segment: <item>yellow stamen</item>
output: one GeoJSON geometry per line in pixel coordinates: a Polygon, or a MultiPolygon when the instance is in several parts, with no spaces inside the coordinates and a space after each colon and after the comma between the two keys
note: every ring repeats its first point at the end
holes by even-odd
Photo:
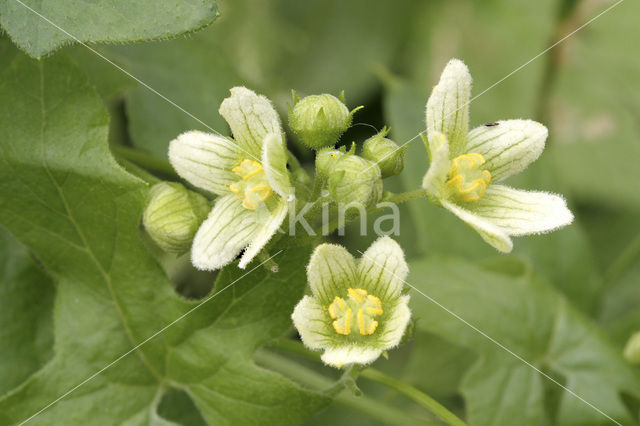
{"type": "Polygon", "coordinates": [[[368,294],[366,290],[359,288],[349,288],[347,291],[348,298],[346,300],[336,296],[328,308],[329,315],[333,320],[332,325],[337,334],[348,335],[352,332],[351,325],[352,321],[357,321],[357,332],[361,335],[369,335],[374,333],[379,323],[372,318],[383,314],[382,304],[379,298],[373,295],[368,294]]]}
{"type": "Polygon", "coordinates": [[[254,210],[258,208],[260,201],[266,201],[273,193],[272,188],[268,185],[268,181],[261,163],[248,159],[243,159],[238,166],[235,167],[231,170],[242,178],[240,180],[229,185],[230,191],[234,193],[238,199],[243,200],[243,207],[250,210],[254,210]]]}
{"type": "Polygon", "coordinates": [[[491,180],[491,173],[487,170],[479,169],[486,161],[484,157],[478,153],[469,153],[457,157],[453,159],[451,168],[449,172],[449,178],[445,185],[451,195],[459,200],[467,202],[478,202],[486,192],[486,188],[491,180]]]}

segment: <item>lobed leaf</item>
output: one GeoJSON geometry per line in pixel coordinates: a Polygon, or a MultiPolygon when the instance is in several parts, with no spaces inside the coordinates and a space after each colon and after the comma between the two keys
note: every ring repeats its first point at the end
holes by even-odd
{"type": "MultiPolygon", "coordinates": [[[[194,307],[197,302],[179,298],[166,276],[139,240],[139,225],[148,185],[125,172],[112,158],[107,147],[108,117],[97,92],[90,86],[83,74],[62,55],[35,62],[20,55],[2,76],[0,84],[0,127],[3,139],[0,150],[0,223],[30,249],[57,283],[53,317],[54,354],[48,363],[0,400],[0,424],[12,424],[28,418],[194,307]]],[[[295,302],[302,296],[306,282],[303,265],[310,252],[298,248],[281,254],[282,267],[277,275],[260,268],[243,279],[234,264],[220,273],[214,292],[234,283],[232,287],[93,378],[34,418],[33,424],[167,424],[155,411],[167,388],[178,388],[187,393],[210,424],[249,424],[258,421],[296,423],[327,404],[327,399],[253,363],[252,354],[256,348],[290,328],[289,316],[295,302]]]]}
{"type": "MultiPolygon", "coordinates": [[[[509,275],[494,272],[467,262],[434,257],[429,260],[412,262],[409,282],[520,357],[553,377],[576,394],[616,420],[628,424],[635,417],[627,409],[622,398],[623,393],[640,399],[640,374],[625,363],[618,348],[612,345],[597,326],[579,312],[562,296],[542,280],[526,270],[520,273],[512,271],[509,275]]],[[[565,425],[578,425],[606,424],[609,420],[589,405],[551,383],[534,369],[452,315],[417,294],[412,300],[419,328],[474,351],[479,357],[464,379],[461,389],[466,399],[469,423],[480,425],[511,425],[515,417],[521,425],[536,425],[549,420],[565,425]],[[545,390],[548,385],[560,395],[556,411],[548,411],[553,402],[545,399],[545,390]]]]}
{"type": "Polygon", "coordinates": [[[159,3],[152,0],[108,0],[97,2],[85,0],[50,1],[32,0],[2,0],[0,4],[0,24],[10,36],[16,45],[33,57],[41,57],[65,45],[75,41],[86,42],[127,42],[158,39],[172,37],[202,28],[213,22],[219,14],[214,0],[170,0],[159,3]]]}

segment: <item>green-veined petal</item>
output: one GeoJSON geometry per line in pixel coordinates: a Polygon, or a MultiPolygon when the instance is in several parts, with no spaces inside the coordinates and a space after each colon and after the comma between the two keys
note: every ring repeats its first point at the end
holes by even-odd
{"type": "Polygon", "coordinates": [[[499,251],[507,253],[511,251],[513,247],[513,244],[508,234],[496,225],[486,219],[471,211],[443,199],[441,202],[442,206],[449,210],[478,232],[483,239],[499,251]]]}
{"type": "Polygon", "coordinates": [[[468,134],[465,151],[479,153],[485,158],[486,162],[482,167],[491,173],[492,182],[499,182],[510,176],[520,172],[539,157],[544,148],[548,132],[545,126],[535,121],[517,119],[519,120],[507,120],[477,127],[468,134]]]}
{"type": "Polygon", "coordinates": [[[404,254],[397,242],[387,236],[383,236],[374,242],[362,255],[358,262],[358,273],[359,285],[370,293],[378,297],[384,302],[397,298],[401,293],[404,282],[408,273],[408,266],[404,258],[404,254]]]}
{"type": "Polygon", "coordinates": [[[238,180],[238,176],[231,170],[239,163],[238,149],[232,141],[223,137],[199,131],[189,131],[180,135],[169,144],[169,160],[173,167],[180,176],[195,186],[212,192],[219,195],[230,193],[229,185],[238,180]]]}
{"type": "Polygon", "coordinates": [[[451,152],[456,156],[461,152],[468,130],[469,116],[469,104],[471,93],[472,78],[466,65],[458,59],[451,59],[443,71],[438,83],[434,88],[428,100],[426,110],[426,121],[427,133],[430,138],[433,132],[440,132],[446,135],[450,145],[451,152]]]}
{"type": "Polygon", "coordinates": [[[309,348],[313,350],[319,350],[328,347],[337,335],[331,326],[331,321],[326,310],[317,302],[315,298],[308,296],[304,296],[302,300],[297,304],[292,315],[293,324],[302,338],[302,342],[309,348]]]}
{"type": "Polygon", "coordinates": [[[559,195],[544,192],[519,190],[502,185],[489,185],[484,196],[473,208],[474,213],[491,222],[509,235],[516,236],[549,232],[569,224],[573,221],[573,215],[567,207],[566,201],[559,195]]]}
{"type": "Polygon", "coordinates": [[[225,99],[219,108],[219,112],[229,124],[235,140],[243,151],[245,157],[259,162],[262,152],[262,144],[268,133],[282,134],[282,130],[279,116],[269,100],[265,97],[254,92],[244,87],[235,87],[230,90],[231,96],[225,99]]]}
{"type": "Polygon", "coordinates": [[[287,165],[287,153],[284,141],[281,134],[270,133],[265,137],[263,146],[262,159],[262,164],[270,186],[274,191],[283,197],[288,201],[291,201],[293,196],[293,190],[287,165]]]}
{"type": "MultiPolygon", "coordinates": [[[[248,246],[241,258],[238,266],[243,270],[269,241],[278,230],[287,214],[288,210],[288,204],[284,199],[278,198],[277,203],[263,220],[259,216],[255,217],[258,223],[257,229],[248,246]]],[[[257,215],[264,209],[266,210],[266,205],[262,204],[253,214],[257,215]]]]}
{"type": "Polygon", "coordinates": [[[411,312],[408,306],[410,296],[406,295],[401,297],[391,309],[389,315],[381,326],[379,332],[380,334],[377,339],[380,345],[384,346],[385,350],[398,346],[401,341],[411,317],[411,312]]]}
{"type": "Polygon", "coordinates": [[[423,179],[422,186],[431,197],[440,198],[444,197],[443,190],[447,175],[451,167],[449,148],[448,142],[445,135],[439,132],[432,132],[428,138],[430,157],[431,163],[428,170],[423,179]]]}
{"type": "Polygon", "coordinates": [[[353,288],[357,287],[357,281],[356,262],[352,255],[342,246],[331,244],[321,244],[315,250],[311,257],[307,270],[307,275],[309,284],[314,295],[322,305],[329,305],[336,296],[342,297],[346,297],[348,288],[353,288]]]}
{"type": "Polygon", "coordinates": [[[252,240],[259,225],[256,220],[255,212],[244,208],[241,201],[232,193],[218,198],[208,218],[203,222],[195,236],[191,252],[192,262],[196,268],[206,270],[215,270],[221,268],[234,260],[237,256],[252,240]]]}
{"type": "Polygon", "coordinates": [[[321,358],[324,363],[334,367],[340,368],[346,365],[357,363],[358,364],[366,365],[371,363],[377,359],[381,354],[383,350],[356,344],[347,344],[339,346],[333,347],[326,349],[321,358]]]}

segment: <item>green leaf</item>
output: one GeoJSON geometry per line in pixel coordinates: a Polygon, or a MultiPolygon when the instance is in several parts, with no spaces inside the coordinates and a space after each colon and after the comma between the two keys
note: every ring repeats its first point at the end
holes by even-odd
{"type": "MultiPolygon", "coordinates": [[[[562,296],[542,280],[526,270],[521,274],[502,275],[466,262],[441,258],[433,258],[428,260],[412,262],[409,282],[472,325],[536,367],[554,377],[578,395],[613,418],[626,424],[633,420],[620,395],[626,393],[640,399],[640,375],[625,363],[618,348],[611,345],[598,327],[580,313],[562,296]]],[[[608,419],[568,392],[559,392],[559,401],[556,410],[547,409],[553,402],[544,398],[546,387],[556,388],[537,372],[461,321],[419,294],[414,294],[412,299],[415,316],[420,317],[419,328],[438,335],[454,343],[471,349],[479,355],[479,360],[469,371],[462,384],[462,391],[465,396],[470,424],[511,425],[516,417],[521,425],[537,425],[546,420],[565,425],[610,424],[608,419]]]]}
{"type": "Polygon", "coordinates": [[[78,40],[82,42],[127,42],[158,39],[172,37],[202,28],[213,22],[218,14],[216,3],[212,0],[170,0],[159,3],[152,0],[107,0],[99,2],[76,0],[61,2],[45,2],[38,0],[1,0],[0,5],[0,24],[19,47],[33,57],[41,57],[65,45],[78,40]]]}
{"type": "Polygon", "coordinates": [[[128,91],[126,98],[126,109],[129,122],[129,132],[135,146],[166,160],[169,142],[183,132],[196,129],[214,133],[213,129],[224,134],[227,128],[227,124],[218,113],[219,104],[229,95],[229,88],[242,83],[221,51],[211,31],[206,31],[188,39],[171,40],[161,43],[112,47],[105,49],[110,58],[144,82],[179,106],[178,108],[145,87],[140,86],[128,91]],[[186,110],[196,118],[192,117],[179,108],[186,110]]]}
{"type": "Polygon", "coordinates": [[[0,251],[3,255],[0,264],[0,348],[0,396],[21,383],[50,359],[52,352],[52,332],[50,319],[53,304],[54,288],[51,278],[46,275],[29,254],[7,231],[0,227],[0,251]]]}
{"type": "MultiPolygon", "coordinates": [[[[108,117],[99,96],[79,70],[61,55],[38,63],[21,56],[2,75],[0,86],[0,126],[3,136],[0,154],[0,222],[34,253],[58,284],[53,314],[54,356],[48,363],[0,401],[0,424],[11,424],[25,420],[192,309],[197,302],[182,299],[139,239],[139,225],[148,185],[126,173],[112,158],[107,147],[108,117]]],[[[273,274],[260,267],[243,279],[235,265],[221,272],[213,292],[234,285],[122,359],[34,418],[34,424],[166,424],[155,411],[167,387],[185,390],[209,424],[250,424],[259,421],[295,424],[325,405],[329,401],[273,372],[257,367],[251,359],[255,349],[289,329],[291,309],[304,293],[305,281],[303,265],[309,257],[308,250],[294,249],[279,255],[280,273],[273,274]]]]}
{"type": "Polygon", "coordinates": [[[364,99],[377,83],[373,68],[379,64],[391,64],[402,45],[404,32],[414,16],[415,9],[423,8],[421,4],[411,0],[398,0],[391,6],[384,0],[319,1],[295,2],[284,0],[257,3],[251,0],[237,0],[225,6],[224,19],[213,29],[225,52],[240,74],[253,85],[264,88],[271,99],[281,106],[290,99],[290,89],[297,89],[302,95],[325,93],[338,95],[344,88],[349,106],[358,99],[364,99]]]}

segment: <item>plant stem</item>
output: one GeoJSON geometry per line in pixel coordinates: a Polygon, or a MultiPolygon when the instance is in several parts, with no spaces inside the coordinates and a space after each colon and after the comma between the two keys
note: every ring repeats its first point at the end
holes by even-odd
{"type": "Polygon", "coordinates": [[[389,387],[404,395],[426,408],[449,425],[456,426],[464,426],[465,423],[433,398],[407,383],[372,368],[367,368],[360,372],[360,377],[371,380],[389,387]]]}
{"type": "Polygon", "coordinates": [[[602,289],[606,289],[614,285],[619,280],[640,254],[640,234],[638,234],[630,242],[607,270],[604,277],[602,289]]]}
{"type": "MultiPolygon", "coordinates": [[[[385,424],[398,425],[418,424],[436,426],[440,424],[420,417],[412,416],[401,410],[365,396],[356,396],[342,387],[342,391],[336,394],[332,399],[337,403],[345,407],[360,413],[372,419],[385,424]]],[[[254,357],[259,364],[279,372],[296,380],[301,383],[314,389],[321,389],[330,387],[332,381],[324,376],[312,370],[275,353],[262,350],[257,352],[254,357]]]]}
{"type": "MultiPolygon", "coordinates": [[[[382,384],[391,388],[413,400],[450,425],[455,426],[464,426],[465,422],[460,419],[437,401],[411,385],[402,381],[398,380],[375,369],[368,367],[359,372],[360,377],[382,384]]],[[[280,339],[273,343],[272,347],[303,356],[315,360],[319,360],[319,355],[307,349],[299,342],[288,339],[280,339]]]]}
{"type": "Polygon", "coordinates": [[[177,179],[179,178],[168,161],[153,156],[137,149],[119,145],[111,145],[111,150],[116,157],[127,160],[149,171],[158,173],[162,175],[177,179]]]}
{"type": "Polygon", "coordinates": [[[397,194],[389,192],[386,193],[382,201],[386,201],[391,202],[397,204],[405,202],[414,199],[421,198],[425,198],[426,194],[425,189],[418,189],[397,194]]]}
{"type": "Polygon", "coordinates": [[[119,158],[118,161],[121,166],[125,168],[128,172],[137,177],[152,185],[160,182],[160,179],[159,179],[145,170],[141,168],[135,164],[123,158],[119,158]]]}
{"type": "Polygon", "coordinates": [[[561,66],[563,61],[567,46],[566,40],[556,46],[573,28],[578,27],[584,12],[580,6],[581,0],[573,1],[559,1],[554,28],[551,36],[549,45],[556,45],[551,50],[546,57],[543,74],[536,102],[536,120],[545,123],[549,120],[549,111],[552,92],[561,66]]]}

